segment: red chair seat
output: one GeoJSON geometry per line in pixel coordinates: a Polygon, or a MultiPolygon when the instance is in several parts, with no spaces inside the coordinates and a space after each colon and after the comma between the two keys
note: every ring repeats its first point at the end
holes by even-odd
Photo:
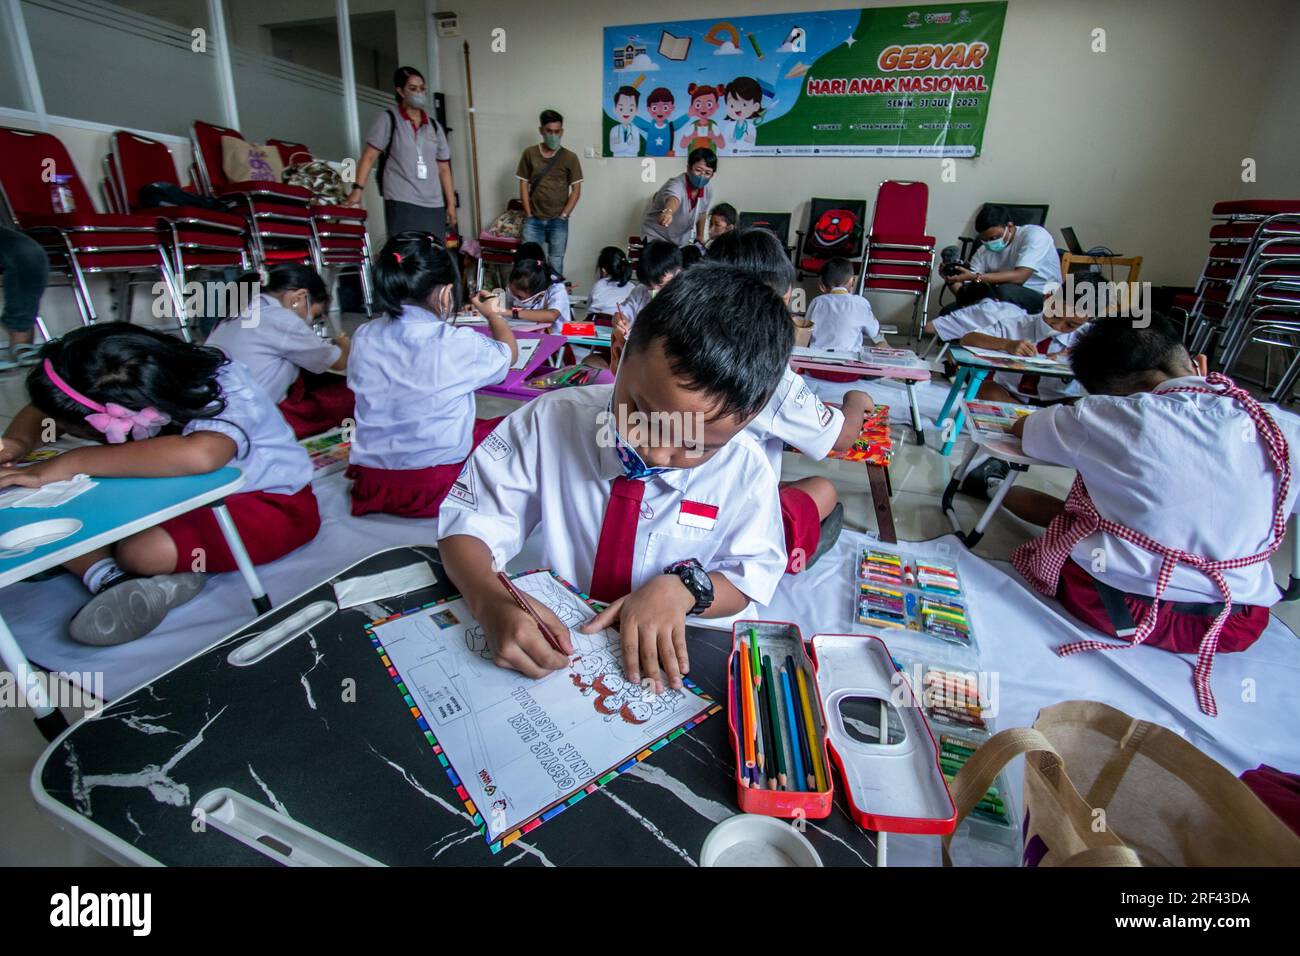
{"type": "MultiPolygon", "coordinates": [[[[1210,239],[1216,242],[1243,243],[1247,242],[1254,237],[1261,224],[1255,221],[1218,223],[1211,228],[1210,239]]],[[[1269,233],[1291,233],[1300,234],[1300,223],[1284,222],[1275,222],[1268,227],[1269,233]]]]}
{"type": "Polygon", "coordinates": [[[292,262],[310,262],[310,252],[305,248],[270,248],[265,250],[263,258],[267,263],[292,262]]]}
{"type": "Polygon", "coordinates": [[[92,272],[110,270],[158,270],[160,263],[160,249],[150,251],[106,252],[96,252],[78,253],[77,262],[83,272],[92,272]]]}
{"type": "Polygon", "coordinates": [[[239,250],[244,248],[245,242],[243,235],[234,233],[206,231],[198,229],[183,228],[177,231],[176,238],[178,243],[186,247],[200,247],[239,250]]]}
{"type": "Polygon", "coordinates": [[[929,270],[925,267],[915,267],[875,263],[868,265],[866,272],[868,279],[895,279],[919,282],[929,282],[929,270]]]}
{"type": "Polygon", "coordinates": [[[865,282],[865,288],[903,292],[919,295],[928,294],[929,285],[928,281],[880,278],[876,279],[868,278],[865,282]]]}
{"type": "Polygon", "coordinates": [[[70,214],[23,215],[23,224],[25,228],[45,227],[49,226],[74,229],[108,229],[119,228],[153,230],[156,225],[155,217],[143,214],[98,213],[92,210],[79,209],[70,214]]]}
{"type": "Polygon", "coordinates": [[[365,208],[318,203],[314,203],[309,206],[309,210],[313,216],[318,218],[354,220],[364,222],[368,217],[368,212],[365,208]]]}
{"type": "Polygon", "coordinates": [[[148,213],[167,220],[180,221],[196,226],[208,226],[242,230],[246,228],[246,220],[241,216],[221,211],[189,206],[172,206],[153,209],[148,213]]]}
{"type": "Polygon", "coordinates": [[[312,231],[310,225],[303,225],[280,220],[258,220],[256,226],[258,235],[263,237],[300,239],[306,242],[312,238],[312,231]]]}
{"type": "Polygon", "coordinates": [[[1216,216],[1229,215],[1247,215],[1264,216],[1287,213],[1300,213],[1300,200],[1280,200],[1257,199],[1251,200],[1222,201],[1215,204],[1211,213],[1216,216]]]}
{"type": "Polygon", "coordinates": [[[269,219],[286,219],[306,223],[311,219],[311,214],[305,207],[299,206],[265,202],[256,202],[254,209],[254,215],[258,220],[269,219]]]}
{"type": "Polygon", "coordinates": [[[312,198],[311,192],[302,187],[271,181],[243,181],[236,183],[226,183],[215,185],[214,190],[217,195],[226,195],[238,193],[267,194],[274,194],[290,200],[296,200],[308,205],[312,198]]]}
{"type": "Polygon", "coordinates": [[[318,233],[323,237],[327,236],[340,237],[346,236],[353,237],[363,237],[366,233],[366,225],[359,223],[328,221],[317,223],[318,233]]]}
{"type": "Polygon", "coordinates": [[[870,245],[882,245],[921,246],[932,250],[936,243],[936,238],[931,236],[881,233],[870,237],[870,245]]]}
{"type": "Polygon", "coordinates": [[[202,267],[206,268],[243,267],[244,261],[239,253],[231,251],[217,251],[200,249],[192,251],[188,250],[184,253],[183,262],[186,269],[202,267]]]}

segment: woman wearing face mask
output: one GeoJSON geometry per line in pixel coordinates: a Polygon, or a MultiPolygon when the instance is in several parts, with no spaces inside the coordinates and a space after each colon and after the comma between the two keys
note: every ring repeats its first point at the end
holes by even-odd
{"type": "Polygon", "coordinates": [[[695,241],[704,244],[707,238],[708,210],[712,193],[710,183],[717,169],[718,160],[715,151],[707,148],[698,148],[691,151],[687,159],[687,170],[682,174],[672,178],[661,187],[650,202],[644,219],[641,234],[646,241],[662,240],[683,248],[695,241]]]}
{"type": "Polygon", "coordinates": [[[364,190],[373,172],[383,195],[387,234],[392,235],[410,231],[430,233],[442,243],[448,230],[457,227],[455,191],[450,162],[451,154],[443,127],[427,112],[430,100],[423,74],[411,67],[401,67],[394,74],[396,104],[377,116],[366,136],[366,144],[357,168],[356,183],[345,205],[361,205],[364,190]]]}
{"type": "Polygon", "coordinates": [[[563,118],[558,112],[548,109],[540,113],[538,131],[543,140],[525,149],[517,165],[516,176],[519,181],[519,194],[525,216],[521,240],[539,244],[545,248],[546,258],[557,273],[562,273],[567,244],[569,219],[580,198],[583,175],[578,155],[560,145],[564,133],[563,118]]]}
{"type": "Polygon", "coordinates": [[[1038,225],[1013,223],[1007,206],[986,203],[976,217],[975,228],[983,244],[971,259],[971,268],[958,270],[947,282],[958,298],[944,313],[971,304],[981,296],[975,295],[976,287],[968,283],[988,285],[997,299],[1017,305],[1030,314],[1042,313],[1044,297],[1061,285],[1060,259],[1050,234],[1038,225]]]}

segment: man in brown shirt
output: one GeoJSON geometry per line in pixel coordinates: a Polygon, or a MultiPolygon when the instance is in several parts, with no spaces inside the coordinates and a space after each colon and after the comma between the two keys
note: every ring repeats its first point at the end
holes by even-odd
{"type": "Polygon", "coordinates": [[[580,197],[583,176],[578,155],[560,145],[563,134],[563,118],[557,111],[543,110],[539,118],[542,143],[528,147],[523,153],[516,170],[525,217],[522,233],[522,241],[543,244],[554,271],[563,274],[563,263],[568,237],[568,220],[580,197]]]}

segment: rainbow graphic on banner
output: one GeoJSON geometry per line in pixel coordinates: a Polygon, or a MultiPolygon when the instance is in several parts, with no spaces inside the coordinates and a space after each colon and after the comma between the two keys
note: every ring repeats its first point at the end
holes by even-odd
{"type": "MultiPolygon", "coordinates": [[[[662,737],[541,811],[514,830],[487,844],[491,853],[497,854],[521,837],[593,793],[653,754],[669,743],[720,711],[722,707],[716,703],[711,708],[672,730],[662,737]]],[[[453,595],[425,605],[372,621],[365,629],[380,659],[437,759],[448,775],[450,782],[474,825],[487,837],[486,823],[409,691],[402,676],[394,666],[374,630],[378,626],[408,615],[459,599],[459,595],[453,595]]],[[[603,606],[553,572],[549,572],[557,581],[587,604],[598,610],[603,606]]],[[[695,683],[684,677],[683,681],[687,689],[704,699],[709,699],[695,683]]],[[[516,578],[536,572],[529,571],[511,576],[516,578]]]]}

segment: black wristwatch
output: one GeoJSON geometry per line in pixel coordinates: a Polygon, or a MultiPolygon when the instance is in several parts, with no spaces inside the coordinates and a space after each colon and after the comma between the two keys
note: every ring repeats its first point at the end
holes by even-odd
{"type": "Polygon", "coordinates": [[[709,609],[714,601],[714,588],[710,578],[700,562],[693,558],[675,562],[664,568],[662,573],[677,576],[695,599],[695,604],[687,614],[698,615],[709,609]]]}

